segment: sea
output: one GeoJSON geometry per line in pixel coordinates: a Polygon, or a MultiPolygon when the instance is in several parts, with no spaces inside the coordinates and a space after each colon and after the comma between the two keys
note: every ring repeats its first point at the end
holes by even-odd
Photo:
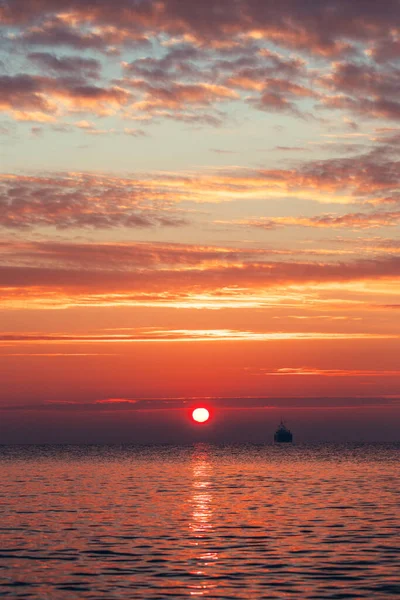
{"type": "Polygon", "coordinates": [[[237,599],[385,599],[400,596],[400,444],[222,445],[196,443],[184,446],[85,445],[0,446],[0,598],[48,600],[206,598],[237,599]]]}

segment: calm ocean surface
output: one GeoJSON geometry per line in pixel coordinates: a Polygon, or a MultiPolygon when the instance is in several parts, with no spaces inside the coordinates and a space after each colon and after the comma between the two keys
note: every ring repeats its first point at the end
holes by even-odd
{"type": "Polygon", "coordinates": [[[387,598],[400,596],[400,445],[220,446],[198,444],[184,447],[166,446],[0,446],[1,487],[0,492],[0,596],[5,598],[64,599],[153,599],[201,597],[208,598],[298,598],[387,598]]]}

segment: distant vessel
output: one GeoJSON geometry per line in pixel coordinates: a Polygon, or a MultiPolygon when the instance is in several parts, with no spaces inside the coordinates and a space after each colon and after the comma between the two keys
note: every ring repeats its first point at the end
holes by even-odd
{"type": "Polygon", "coordinates": [[[285,425],[283,421],[282,420],[277,430],[274,435],[274,441],[278,443],[291,443],[293,440],[293,436],[291,432],[285,425]]]}

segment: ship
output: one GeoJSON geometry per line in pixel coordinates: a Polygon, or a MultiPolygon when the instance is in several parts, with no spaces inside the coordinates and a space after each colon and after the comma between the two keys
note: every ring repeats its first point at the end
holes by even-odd
{"type": "Polygon", "coordinates": [[[274,441],[277,443],[291,443],[293,440],[293,436],[291,432],[285,425],[283,421],[282,420],[277,430],[274,435],[274,441]]]}

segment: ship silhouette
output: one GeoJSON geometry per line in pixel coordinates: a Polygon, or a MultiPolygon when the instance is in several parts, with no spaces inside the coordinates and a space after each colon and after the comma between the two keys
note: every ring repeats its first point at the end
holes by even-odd
{"type": "Polygon", "coordinates": [[[281,422],[277,430],[274,435],[274,441],[277,443],[291,443],[293,440],[293,436],[291,432],[285,425],[283,421],[281,419],[281,422]]]}

